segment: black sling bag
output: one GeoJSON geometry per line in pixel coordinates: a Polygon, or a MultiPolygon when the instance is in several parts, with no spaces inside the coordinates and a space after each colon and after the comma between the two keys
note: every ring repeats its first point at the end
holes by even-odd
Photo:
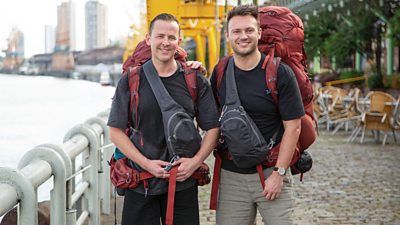
{"type": "Polygon", "coordinates": [[[255,123],[246,112],[241,104],[238,94],[236,84],[234,77],[234,67],[233,56],[229,60],[226,73],[226,98],[219,121],[220,121],[220,126],[221,134],[226,144],[234,162],[239,168],[246,168],[253,167],[263,162],[268,154],[272,146],[268,145],[255,123]]]}
{"type": "MultiPolygon", "coordinates": [[[[161,109],[163,119],[164,131],[168,149],[171,156],[174,157],[193,157],[200,148],[202,139],[198,132],[191,116],[186,113],[183,107],[178,104],[174,100],[169,94],[158,75],[158,74],[151,60],[148,60],[143,66],[144,72],[154,94],[161,109]]],[[[181,67],[181,66],[178,62],[178,66],[181,67]]]]}

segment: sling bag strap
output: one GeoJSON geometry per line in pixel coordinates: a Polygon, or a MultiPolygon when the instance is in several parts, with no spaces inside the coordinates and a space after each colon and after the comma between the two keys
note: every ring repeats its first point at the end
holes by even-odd
{"type": "MultiPolygon", "coordinates": [[[[151,60],[149,60],[143,65],[143,69],[148,80],[151,88],[161,109],[161,111],[166,111],[175,108],[179,109],[183,111],[184,111],[183,107],[178,104],[170,95],[159,77],[155,67],[151,60]]],[[[181,71],[181,66],[178,62],[179,71],[181,71]]]]}
{"type": "Polygon", "coordinates": [[[226,90],[225,105],[233,105],[238,107],[242,105],[241,104],[237,89],[237,87],[234,74],[234,61],[233,57],[230,57],[228,61],[227,70],[225,76],[226,74],[226,90]]]}

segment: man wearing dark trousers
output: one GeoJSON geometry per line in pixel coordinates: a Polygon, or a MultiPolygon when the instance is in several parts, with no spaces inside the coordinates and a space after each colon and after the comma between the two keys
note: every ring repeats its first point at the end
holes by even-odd
{"type": "MultiPolygon", "coordinates": [[[[120,149],[122,153],[132,161],[137,169],[151,173],[154,177],[148,181],[149,187],[148,192],[144,191],[143,183],[136,188],[126,190],[122,218],[122,225],[158,225],[165,222],[169,173],[165,168],[172,156],[168,153],[161,111],[154,94],[141,68],[140,76],[138,113],[139,117],[137,126],[144,144],[140,148],[131,141],[124,131],[127,127],[129,116],[129,108],[130,96],[127,76],[123,77],[119,83],[114,97],[108,123],[112,142],[120,149]]],[[[200,128],[206,132],[198,152],[191,158],[180,158],[174,165],[178,165],[177,176],[177,183],[175,195],[174,220],[174,225],[194,225],[199,224],[198,198],[197,194],[198,190],[194,179],[190,177],[208,156],[215,146],[219,132],[218,125],[218,112],[209,83],[202,75],[196,74],[198,95],[198,100],[194,104],[188,90],[180,64],[174,59],[174,55],[181,41],[179,24],[175,17],[169,14],[164,13],[157,16],[151,21],[149,32],[146,36],[146,43],[151,46],[152,62],[163,84],[173,99],[184,108],[187,114],[197,118],[200,128]]]]}

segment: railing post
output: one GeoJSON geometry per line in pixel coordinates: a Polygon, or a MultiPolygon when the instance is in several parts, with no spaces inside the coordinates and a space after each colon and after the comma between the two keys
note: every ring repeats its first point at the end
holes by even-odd
{"type": "Polygon", "coordinates": [[[83,161],[84,166],[89,165],[91,166],[89,174],[85,171],[83,175],[84,179],[89,181],[89,186],[86,197],[88,198],[89,225],[96,225],[100,224],[100,212],[98,202],[98,156],[99,141],[96,133],[90,125],[84,124],[79,124],[72,128],[64,137],[64,143],[70,139],[75,135],[81,134],[87,138],[89,142],[89,157],[83,157],[83,161]]]}
{"type": "Polygon", "coordinates": [[[20,209],[19,214],[19,225],[38,225],[37,216],[37,199],[36,192],[31,183],[19,170],[10,168],[0,167],[0,182],[11,185],[16,188],[18,199],[16,200],[20,200],[19,205],[20,209]]]}
{"type": "Polygon", "coordinates": [[[18,167],[20,169],[26,166],[34,160],[38,160],[38,159],[46,161],[51,167],[52,174],[54,178],[54,188],[55,195],[51,195],[51,224],[56,224],[65,225],[66,219],[65,220],[66,206],[66,187],[65,183],[66,177],[66,172],[64,160],[62,158],[57,152],[52,149],[42,146],[38,146],[27,152],[23,156],[19,162],[18,167]]]}
{"type": "MultiPolygon", "coordinates": [[[[44,147],[52,149],[60,155],[64,162],[65,168],[65,172],[66,179],[70,178],[72,175],[73,170],[72,163],[71,159],[70,158],[64,150],[63,148],[57,145],[53,144],[42,144],[36,147],[44,147]]],[[[66,206],[67,210],[72,209],[71,198],[73,189],[72,188],[71,179],[66,181],[66,206]]]]}
{"type": "Polygon", "coordinates": [[[103,132],[102,131],[103,141],[100,146],[106,146],[102,149],[100,157],[101,161],[101,167],[100,171],[103,171],[100,175],[102,182],[100,182],[100,189],[101,193],[100,195],[103,202],[102,207],[102,212],[106,214],[110,214],[111,196],[111,186],[109,176],[110,178],[110,172],[108,162],[107,162],[111,156],[113,148],[112,146],[108,146],[111,142],[110,140],[109,131],[108,127],[106,123],[103,118],[97,117],[93,117],[84,122],[89,125],[96,124],[101,125],[103,132]]]}

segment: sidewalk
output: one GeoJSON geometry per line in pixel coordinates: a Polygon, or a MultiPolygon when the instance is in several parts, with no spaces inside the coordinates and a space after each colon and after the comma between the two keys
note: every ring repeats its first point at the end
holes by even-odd
{"type": "MultiPolygon", "coordinates": [[[[388,138],[387,143],[384,147],[367,138],[363,144],[345,142],[348,133],[340,132],[333,137],[322,128],[316,143],[309,150],[313,156],[314,164],[313,169],[304,175],[303,182],[299,182],[299,176],[294,176],[294,184],[296,208],[294,213],[296,224],[301,225],[324,225],[339,224],[343,225],[368,224],[378,224],[393,225],[400,224],[400,164],[400,145],[395,143],[392,138],[388,138]]],[[[200,216],[201,225],[215,225],[215,212],[208,209],[211,184],[204,187],[200,187],[199,192],[200,216]]],[[[114,214],[102,217],[102,224],[109,225],[114,224],[114,214]]],[[[117,199],[117,216],[119,224],[122,210],[122,197],[117,199]]],[[[208,160],[209,165],[213,165],[213,158],[211,155],[208,160]]],[[[261,218],[257,216],[257,225],[263,224],[261,218]]]]}

